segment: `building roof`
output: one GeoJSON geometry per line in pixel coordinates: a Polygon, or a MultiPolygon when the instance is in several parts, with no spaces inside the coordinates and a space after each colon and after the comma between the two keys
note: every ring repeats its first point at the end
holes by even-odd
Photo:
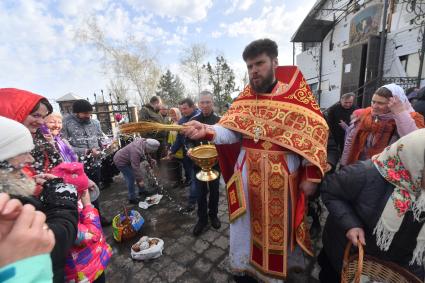
{"type": "Polygon", "coordinates": [[[325,37],[333,27],[334,23],[333,21],[323,20],[315,18],[318,11],[320,11],[327,0],[317,0],[313,7],[308,14],[290,40],[293,42],[322,42],[325,37]]]}
{"type": "Polygon", "coordinates": [[[71,93],[68,93],[61,97],[57,99],[56,98],[56,102],[74,101],[76,100],[83,99],[83,98],[75,94],[70,92],[71,93]]]}

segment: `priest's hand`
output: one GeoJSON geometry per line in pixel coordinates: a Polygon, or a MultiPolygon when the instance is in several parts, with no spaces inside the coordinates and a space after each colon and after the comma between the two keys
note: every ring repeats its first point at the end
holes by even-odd
{"type": "Polygon", "coordinates": [[[352,242],[354,246],[358,246],[358,242],[359,240],[361,244],[366,245],[365,240],[365,236],[364,231],[362,228],[354,227],[356,228],[352,228],[347,231],[346,236],[348,239],[348,240],[352,242]]]}
{"type": "Polygon", "coordinates": [[[299,188],[303,190],[307,198],[308,197],[314,195],[317,190],[318,184],[310,181],[305,180],[300,183],[299,188]]]}
{"type": "Polygon", "coordinates": [[[196,140],[204,138],[207,132],[206,131],[206,125],[201,123],[197,121],[190,121],[188,122],[184,124],[183,123],[184,127],[181,131],[183,134],[191,139],[196,140]]]}

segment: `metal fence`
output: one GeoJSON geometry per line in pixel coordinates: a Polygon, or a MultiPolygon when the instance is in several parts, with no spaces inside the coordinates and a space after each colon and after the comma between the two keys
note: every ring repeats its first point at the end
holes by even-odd
{"type": "Polygon", "coordinates": [[[382,79],[382,85],[387,84],[394,83],[400,86],[405,90],[412,87],[417,87],[418,84],[419,86],[419,81],[417,77],[385,77],[383,78],[382,79]]]}

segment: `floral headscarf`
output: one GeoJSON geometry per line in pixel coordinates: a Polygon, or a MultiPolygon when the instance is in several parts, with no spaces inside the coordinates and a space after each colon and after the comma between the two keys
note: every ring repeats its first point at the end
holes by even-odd
{"type": "MultiPolygon", "coordinates": [[[[380,249],[386,251],[388,250],[395,234],[399,229],[406,213],[409,209],[413,211],[415,221],[423,221],[420,218],[421,213],[425,212],[425,189],[422,185],[422,181],[425,162],[425,129],[419,129],[401,138],[396,142],[387,148],[381,153],[372,157],[373,163],[383,177],[389,182],[395,186],[394,190],[386,205],[374,230],[377,240],[377,244],[380,249]]],[[[410,263],[422,264],[425,250],[425,224],[421,229],[417,238],[417,245],[413,253],[413,257],[410,263]]]]}

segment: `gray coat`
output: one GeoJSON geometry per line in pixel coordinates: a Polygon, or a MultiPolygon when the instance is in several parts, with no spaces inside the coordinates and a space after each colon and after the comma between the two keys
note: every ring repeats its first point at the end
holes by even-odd
{"type": "Polygon", "coordinates": [[[68,140],[73,149],[79,157],[83,157],[89,151],[94,148],[97,149],[101,149],[102,147],[101,141],[104,139],[104,135],[101,129],[99,121],[91,119],[88,121],[84,121],[80,119],[73,114],[70,114],[63,119],[63,125],[62,134],[64,139],[68,140]]]}
{"type": "Polygon", "coordinates": [[[135,178],[137,182],[143,180],[143,174],[141,168],[141,162],[147,159],[145,152],[145,138],[136,138],[135,140],[121,149],[115,154],[113,159],[114,163],[118,169],[128,166],[132,168],[135,178]]]}

